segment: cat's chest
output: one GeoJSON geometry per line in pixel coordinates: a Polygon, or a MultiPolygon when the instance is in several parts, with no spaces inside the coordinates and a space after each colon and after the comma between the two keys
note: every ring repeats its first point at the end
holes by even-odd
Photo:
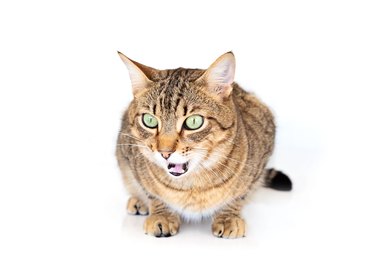
{"type": "Polygon", "coordinates": [[[145,188],[152,195],[156,196],[171,208],[189,219],[207,217],[213,215],[217,210],[221,208],[232,201],[239,191],[232,189],[237,188],[236,183],[237,179],[233,178],[228,180],[224,183],[205,185],[200,184],[196,185],[193,183],[198,179],[195,177],[187,177],[187,179],[179,181],[169,181],[159,180],[164,175],[160,174],[160,176],[151,177],[143,177],[142,181],[145,188]]]}
{"type": "Polygon", "coordinates": [[[214,188],[216,189],[204,190],[190,190],[184,191],[168,190],[164,191],[161,197],[165,202],[171,208],[176,211],[184,217],[189,220],[199,220],[205,217],[212,216],[217,210],[221,208],[226,204],[231,197],[226,193],[224,188],[214,188]]]}

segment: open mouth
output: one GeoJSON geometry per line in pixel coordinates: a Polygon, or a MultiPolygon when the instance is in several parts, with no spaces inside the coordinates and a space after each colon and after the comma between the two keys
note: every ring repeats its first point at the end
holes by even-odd
{"type": "Polygon", "coordinates": [[[180,164],[174,163],[169,163],[167,167],[170,174],[172,174],[174,176],[179,176],[187,172],[188,170],[188,162],[184,163],[178,163],[180,164]]]}

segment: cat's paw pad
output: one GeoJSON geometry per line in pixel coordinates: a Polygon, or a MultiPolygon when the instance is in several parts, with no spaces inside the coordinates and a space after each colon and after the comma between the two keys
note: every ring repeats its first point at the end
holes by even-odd
{"type": "Polygon", "coordinates": [[[177,234],[180,226],[180,218],[176,215],[152,215],[148,217],[147,217],[145,222],[144,225],[144,230],[146,234],[155,236],[156,237],[169,237],[177,234]]]}
{"type": "Polygon", "coordinates": [[[127,207],[127,211],[129,214],[136,215],[148,215],[148,207],[142,201],[135,197],[130,197],[128,201],[127,207]]]}
{"type": "Polygon", "coordinates": [[[232,217],[218,218],[214,220],[213,224],[212,225],[212,232],[216,237],[227,238],[237,238],[244,237],[245,235],[246,226],[245,222],[242,218],[235,216],[232,217]]]}

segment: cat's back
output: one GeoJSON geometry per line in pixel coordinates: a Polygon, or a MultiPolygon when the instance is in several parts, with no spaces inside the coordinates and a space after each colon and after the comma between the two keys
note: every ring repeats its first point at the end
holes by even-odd
{"type": "Polygon", "coordinates": [[[258,98],[252,93],[248,92],[241,88],[238,84],[234,83],[233,88],[233,100],[240,117],[246,130],[247,137],[252,144],[258,147],[262,150],[272,151],[274,143],[275,133],[275,126],[274,117],[272,113],[268,107],[258,98]]]}

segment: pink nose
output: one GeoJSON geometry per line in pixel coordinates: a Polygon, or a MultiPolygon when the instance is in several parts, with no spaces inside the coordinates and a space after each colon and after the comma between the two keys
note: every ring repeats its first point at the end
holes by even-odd
{"type": "Polygon", "coordinates": [[[171,156],[172,152],[161,152],[162,157],[166,159],[167,159],[171,156]]]}

